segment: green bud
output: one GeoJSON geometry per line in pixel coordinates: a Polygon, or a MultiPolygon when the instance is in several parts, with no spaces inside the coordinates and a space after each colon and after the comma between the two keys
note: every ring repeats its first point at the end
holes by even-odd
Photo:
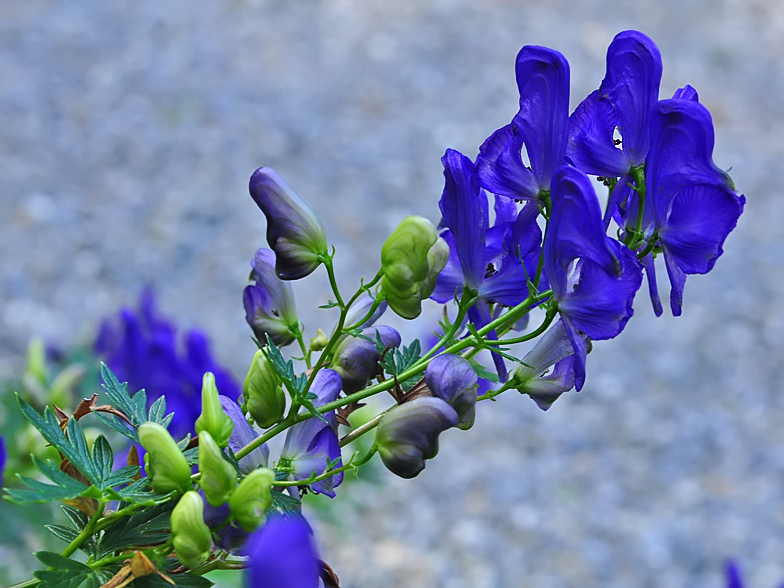
{"type": "Polygon", "coordinates": [[[280,421],[283,417],[286,405],[285,395],[282,388],[280,378],[271,362],[267,359],[262,350],[257,350],[244,384],[243,392],[245,397],[247,410],[261,428],[268,428],[280,421]]]}
{"type": "Polygon", "coordinates": [[[199,434],[199,455],[200,485],[209,503],[213,506],[220,506],[226,503],[237,485],[237,474],[233,466],[223,458],[223,454],[209,432],[205,431],[199,434]]]}
{"type": "Polygon", "coordinates": [[[391,309],[400,316],[406,319],[415,319],[421,312],[421,301],[429,297],[435,288],[437,276],[446,265],[449,255],[449,248],[446,242],[438,236],[435,227],[426,219],[420,216],[409,216],[403,220],[385,242],[381,250],[382,292],[391,309]]]}
{"type": "Polygon", "coordinates": [[[309,350],[315,352],[323,350],[328,344],[328,339],[326,335],[323,330],[319,328],[316,333],[316,336],[310,339],[309,350]]]}
{"type": "Polygon", "coordinates": [[[228,445],[234,426],[233,421],[224,411],[221,405],[213,373],[207,372],[203,375],[202,398],[202,412],[195,424],[195,428],[198,435],[206,431],[210,434],[219,447],[224,448],[228,445]]]}
{"type": "Polygon", "coordinates": [[[191,472],[186,459],[171,436],[165,428],[159,424],[151,422],[146,422],[138,427],[138,435],[140,442],[147,452],[145,459],[147,473],[151,477],[153,489],[156,493],[164,494],[173,491],[183,493],[192,489],[191,472]]]}
{"type": "Polygon", "coordinates": [[[171,516],[171,529],[173,540],[173,544],[177,558],[183,565],[189,568],[194,568],[203,563],[209,557],[211,546],[211,533],[203,519],[203,501],[197,492],[191,490],[185,493],[173,510],[171,516]]]}
{"type": "Polygon", "coordinates": [[[244,478],[229,500],[229,506],[232,515],[246,532],[252,532],[265,521],[265,512],[271,505],[270,489],[275,479],[274,471],[266,468],[261,468],[255,470],[244,478]]]}

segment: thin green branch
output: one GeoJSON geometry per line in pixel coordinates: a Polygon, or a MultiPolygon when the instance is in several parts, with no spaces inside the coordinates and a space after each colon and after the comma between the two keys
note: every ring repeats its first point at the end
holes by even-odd
{"type": "Polygon", "coordinates": [[[74,539],[60,554],[64,557],[69,557],[90,537],[96,532],[95,528],[104,511],[105,503],[102,499],[98,501],[98,506],[95,512],[81,532],[74,539]]]}

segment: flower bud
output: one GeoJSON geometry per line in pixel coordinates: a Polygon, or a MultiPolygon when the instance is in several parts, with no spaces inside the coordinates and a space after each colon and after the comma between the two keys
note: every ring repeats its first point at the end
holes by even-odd
{"type": "Polygon", "coordinates": [[[378,426],[376,436],[378,451],[385,466],[393,473],[404,478],[414,478],[425,468],[425,460],[435,457],[438,452],[438,437],[441,432],[458,424],[458,416],[456,411],[442,399],[433,397],[422,397],[396,407],[383,417],[378,426]]]}
{"type": "Polygon", "coordinates": [[[205,431],[199,435],[199,456],[200,484],[209,503],[215,507],[226,503],[237,485],[237,475],[233,466],[223,458],[222,452],[209,433],[205,431]]]}
{"type": "Polygon", "coordinates": [[[320,257],[328,252],[326,238],[321,224],[314,214],[275,171],[265,167],[255,171],[250,180],[250,194],[267,219],[267,230],[266,235],[269,246],[276,254],[276,273],[282,280],[292,280],[304,277],[313,272],[321,263],[320,257]]]}
{"type": "Polygon", "coordinates": [[[295,334],[299,326],[291,285],[278,278],[275,272],[276,257],[273,251],[262,248],[257,251],[252,266],[250,278],[256,282],[246,287],[243,294],[243,302],[246,313],[246,320],[253,330],[256,338],[265,343],[267,334],[277,346],[284,346],[293,342],[296,338],[295,334]]]}
{"type": "Polygon", "coordinates": [[[445,241],[437,235],[435,227],[426,219],[420,216],[410,216],[405,218],[388,238],[382,247],[381,257],[382,289],[384,297],[394,312],[406,319],[416,318],[421,312],[421,301],[431,295],[435,287],[437,276],[446,265],[449,255],[449,248],[445,241]]]}
{"type": "Polygon", "coordinates": [[[270,489],[275,479],[275,475],[272,470],[265,468],[255,470],[244,478],[232,495],[229,501],[229,505],[232,515],[245,531],[252,532],[265,521],[265,512],[271,505],[270,489]]]}
{"type": "Polygon", "coordinates": [[[173,510],[171,516],[171,529],[173,540],[173,544],[177,558],[183,565],[189,568],[194,568],[201,564],[209,557],[211,545],[211,534],[203,519],[203,501],[197,492],[191,490],[185,493],[173,510]]]}
{"type": "Polygon", "coordinates": [[[280,378],[271,362],[267,359],[262,350],[258,350],[254,356],[252,363],[244,384],[243,393],[246,400],[248,411],[258,425],[262,428],[267,428],[277,423],[283,418],[286,404],[285,395],[282,388],[280,378]]]}
{"type": "Polygon", "coordinates": [[[390,347],[399,347],[401,340],[400,334],[393,328],[386,326],[377,326],[362,330],[363,336],[371,338],[369,340],[359,337],[346,336],[337,346],[331,368],[341,376],[343,390],[348,394],[362,390],[377,373],[377,363],[380,359],[380,355],[375,346],[377,332],[384,345],[390,347]]]}
{"type": "Polygon", "coordinates": [[[141,444],[147,452],[145,457],[146,471],[152,480],[153,490],[157,493],[164,494],[174,491],[183,493],[192,489],[191,472],[186,459],[171,436],[165,428],[159,424],[151,422],[146,422],[138,427],[138,436],[141,444]]]}
{"type": "Polygon", "coordinates": [[[309,350],[316,352],[323,350],[328,344],[328,339],[326,335],[323,330],[319,328],[316,333],[316,336],[310,339],[309,346],[309,350]]]}
{"type": "Polygon", "coordinates": [[[458,428],[469,429],[474,423],[478,376],[469,362],[461,356],[452,354],[443,354],[433,359],[428,366],[425,373],[425,380],[429,388],[435,397],[441,398],[456,410],[459,420],[458,428]]]}
{"type": "Polygon", "coordinates": [[[195,423],[195,430],[200,437],[203,432],[208,432],[216,444],[222,448],[227,446],[234,427],[232,420],[224,411],[220,402],[218,390],[215,383],[215,378],[212,372],[207,372],[203,374],[202,393],[202,413],[195,423]]]}

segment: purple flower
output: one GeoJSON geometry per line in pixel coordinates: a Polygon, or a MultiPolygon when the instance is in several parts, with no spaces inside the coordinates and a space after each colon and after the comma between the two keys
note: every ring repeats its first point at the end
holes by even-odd
{"type": "Polygon", "coordinates": [[[460,428],[469,429],[474,423],[478,376],[469,362],[461,356],[452,354],[443,354],[433,359],[429,364],[425,372],[425,382],[435,397],[440,398],[454,408],[458,415],[460,428]]]}
{"type": "Polygon", "coordinates": [[[458,424],[458,414],[448,403],[440,398],[430,397],[421,397],[396,407],[383,417],[378,426],[376,434],[376,442],[379,454],[385,466],[393,473],[404,478],[414,478],[425,468],[425,460],[435,457],[438,452],[438,436],[444,431],[458,424]]]}
{"type": "Polygon", "coordinates": [[[304,277],[313,272],[321,263],[321,257],[328,253],[326,238],[321,224],[314,214],[273,169],[264,167],[256,170],[250,180],[250,194],[267,219],[267,228],[266,235],[269,246],[276,254],[276,273],[282,280],[292,280],[304,277]]]}
{"type": "Polygon", "coordinates": [[[121,382],[127,382],[130,392],[146,389],[148,402],[152,402],[165,394],[168,410],[177,414],[170,428],[174,435],[181,436],[194,430],[194,424],[200,413],[201,404],[200,400],[203,376],[208,370],[214,374],[218,390],[223,394],[235,398],[239,395],[240,387],[228,371],[218,364],[210,352],[208,336],[195,328],[186,333],[184,353],[178,346],[177,328],[174,324],[159,316],[156,309],[154,293],[151,288],[145,288],[140,296],[139,313],[125,307],[119,314],[119,321],[107,319],[103,321],[94,346],[96,354],[103,358],[121,382]]]}
{"type": "Polygon", "coordinates": [[[537,200],[542,192],[549,191],[553,172],[564,163],[568,129],[569,85],[569,65],[561,53],[547,48],[534,46],[524,46],[518,54],[516,62],[516,75],[520,98],[520,108],[512,123],[498,130],[481,145],[477,161],[478,173],[484,188],[496,194],[519,200],[537,200]],[[522,148],[525,148],[529,163],[524,162],[522,148]]]}
{"type": "MultiPolygon", "coordinates": [[[[536,275],[536,261],[541,240],[541,233],[535,221],[538,214],[537,206],[525,207],[519,216],[513,202],[500,203],[501,198],[496,200],[496,224],[490,228],[487,195],[481,187],[474,164],[460,152],[449,149],[443,157],[445,188],[439,204],[443,217],[443,224],[447,229],[441,234],[450,247],[450,258],[445,269],[439,275],[436,288],[432,296],[438,302],[448,302],[465,287],[476,293],[480,299],[468,312],[469,318],[479,330],[493,320],[489,304],[497,303],[508,306],[519,304],[527,295],[526,277],[536,275]]],[[[500,379],[505,380],[506,370],[501,356],[494,353],[493,357],[500,379]]],[[[489,335],[495,338],[494,332],[489,335]]]]}
{"type": "Polygon", "coordinates": [[[578,391],[582,388],[585,378],[586,342],[580,333],[596,340],[611,339],[619,334],[633,313],[632,301],[642,279],[641,267],[634,253],[605,235],[598,200],[587,176],[576,168],[565,166],[559,168],[553,178],[552,205],[549,228],[544,244],[544,267],[568,337],[575,352],[575,386],[578,391]]]}
{"type": "Polygon", "coordinates": [[[250,536],[245,551],[249,557],[246,584],[247,588],[317,588],[319,584],[320,567],[318,555],[309,526],[305,521],[297,518],[274,517],[250,536]]]}
{"type": "Polygon", "coordinates": [[[741,573],[738,565],[732,560],[725,561],[725,566],[726,588],[743,588],[744,586],[741,577],[741,573]]]}
{"type": "Polygon", "coordinates": [[[561,395],[575,387],[575,378],[574,365],[575,361],[574,348],[568,337],[563,321],[560,320],[539,339],[534,347],[522,360],[522,364],[516,368],[511,380],[515,387],[520,393],[529,395],[542,410],[548,410],[561,395]]]}
{"type": "MultiPolygon", "coordinates": [[[[671,285],[670,304],[673,315],[680,316],[686,275],[708,273],[722,253],[724,241],[736,225],[745,203],[745,197],[736,195],[732,181],[726,173],[715,166],[712,160],[714,140],[712,121],[707,109],[696,101],[696,94],[684,89],[675,94],[690,97],[663,100],[658,103],[653,121],[652,145],[646,172],[647,197],[644,218],[645,235],[657,239],[662,251],[671,285]]],[[[653,306],[657,316],[663,313],[656,285],[653,255],[649,254],[644,261],[653,306]]]]}
{"type": "MultiPolygon", "coordinates": [[[[240,406],[233,400],[221,394],[220,401],[223,411],[233,420],[234,426],[228,445],[235,454],[258,437],[258,433],[252,428],[242,413],[240,406]]],[[[241,470],[244,475],[260,467],[267,467],[269,458],[269,449],[266,442],[238,461],[241,470]]]]}
{"type": "MultiPolygon", "coordinates": [[[[326,423],[314,417],[298,423],[288,430],[281,455],[278,469],[282,470],[281,466],[289,468],[289,475],[287,479],[307,479],[314,471],[317,476],[325,472],[330,462],[337,463],[337,468],[343,464],[339,460],[341,455],[339,441],[337,435],[337,421],[334,410],[324,414],[326,423]]],[[[317,408],[337,399],[342,387],[341,377],[332,369],[323,369],[316,375],[310,390],[319,397],[312,402],[317,408]]],[[[310,485],[313,492],[335,498],[334,488],[342,484],[343,472],[310,485]]]]}
{"type": "Polygon", "coordinates": [[[381,325],[361,330],[363,337],[346,336],[336,347],[331,367],[341,376],[343,389],[348,395],[365,388],[370,380],[377,375],[380,355],[375,346],[376,335],[380,338],[385,346],[395,348],[400,346],[401,342],[400,334],[391,327],[381,325]]]}
{"type": "Polygon", "coordinates": [[[272,250],[262,248],[257,251],[253,262],[250,277],[256,283],[246,286],[243,295],[243,302],[246,313],[246,319],[258,341],[266,344],[266,334],[277,346],[284,346],[293,342],[299,325],[291,285],[279,279],[275,271],[276,256],[272,250]]]}

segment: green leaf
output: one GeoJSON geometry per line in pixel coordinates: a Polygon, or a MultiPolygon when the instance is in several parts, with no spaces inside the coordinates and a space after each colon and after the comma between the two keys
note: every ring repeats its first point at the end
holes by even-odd
{"type": "Polygon", "coordinates": [[[470,359],[469,362],[471,366],[479,377],[490,381],[496,383],[500,381],[498,376],[496,372],[492,372],[487,370],[483,365],[474,359],[470,359]]]}
{"type": "Polygon", "coordinates": [[[130,546],[150,546],[164,543],[170,534],[170,521],[171,511],[175,506],[172,501],[161,504],[144,508],[131,516],[122,518],[106,528],[97,548],[97,557],[101,558],[110,553],[130,546]]]}
{"type": "MultiPolygon", "coordinates": [[[[202,576],[185,573],[183,574],[173,574],[171,577],[175,582],[177,586],[192,588],[209,588],[215,584],[212,581],[202,576]]],[[[149,575],[137,579],[130,585],[134,588],[161,588],[166,587],[170,588],[171,585],[164,581],[160,576],[154,575],[149,575]]]]}
{"type": "Polygon", "coordinates": [[[149,482],[148,478],[143,478],[123,488],[118,489],[114,493],[123,501],[136,504],[150,501],[154,501],[157,504],[165,502],[174,495],[174,492],[165,494],[155,494],[149,487],[149,482]]]}
{"type": "Polygon", "coordinates": [[[103,387],[110,399],[113,406],[117,408],[127,416],[135,424],[147,420],[143,410],[140,414],[136,412],[137,406],[128,391],[126,383],[120,383],[112,371],[105,363],[101,363],[101,377],[103,381],[103,387]]]}
{"type": "Polygon", "coordinates": [[[51,524],[49,525],[45,525],[45,528],[56,537],[62,540],[67,543],[71,543],[78,535],[79,533],[73,529],[60,525],[51,524]]]}
{"type": "Polygon", "coordinates": [[[87,491],[88,487],[64,473],[50,460],[43,461],[32,455],[33,462],[39,471],[56,485],[47,484],[31,478],[17,474],[18,479],[29,489],[17,489],[5,488],[6,494],[5,499],[16,504],[49,502],[57,500],[66,500],[80,496],[87,491]]]}
{"type": "Polygon", "coordinates": [[[332,308],[339,307],[339,304],[335,302],[330,299],[327,304],[319,306],[318,308],[323,309],[330,309],[332,308]]]}
{"type": "Polygon", "coordinates": [[[270,510],[276,510],[285,515],[301,517],[301,501],[296,499],[285,493],[275,490],[271,490],[270,494],[272,502],[270,510]]]}
{"type": "Polygon", "coordinates": [[[96,440],[92,449],[92,461],[95,468],[101,479],[102,487],[105,485],[107,479],[112,475],[113,459],[113,450],[104,436],[100,435],[96,440]]]}
{"type": "Polygon", "coordinates": [[[110,474],[104,481],[106,488],[114,488],[118,486],[135,482],[134,477],[139,474],[141,469],[140,466],[127,466],[110,474]]]}
{"type": "Polygon", "coordinates": [[[90,570],[91,568],[79,562],[70,559],[54,552],[40,551],[33,554],[39,561],[48,567],[60,570],[90,570]]]}
{"type": "Polygon", "coordinates": [[[33,576],[42,581],[38,588],[97,588],[105,583],[111,577],[102,571],[97,571],[81,563],[52,552],[42,551],[35,553],[40,562],[50,569],[33,572],[33,576]]]}
{"type": "Polygon", "coordinates": [[[128,427],[126,423],[119,418],[113,415],[94,411],[93,414],[102,422],[107,426],[138,444],[139,442],[138,436],[135,428],[128,427]]]}

